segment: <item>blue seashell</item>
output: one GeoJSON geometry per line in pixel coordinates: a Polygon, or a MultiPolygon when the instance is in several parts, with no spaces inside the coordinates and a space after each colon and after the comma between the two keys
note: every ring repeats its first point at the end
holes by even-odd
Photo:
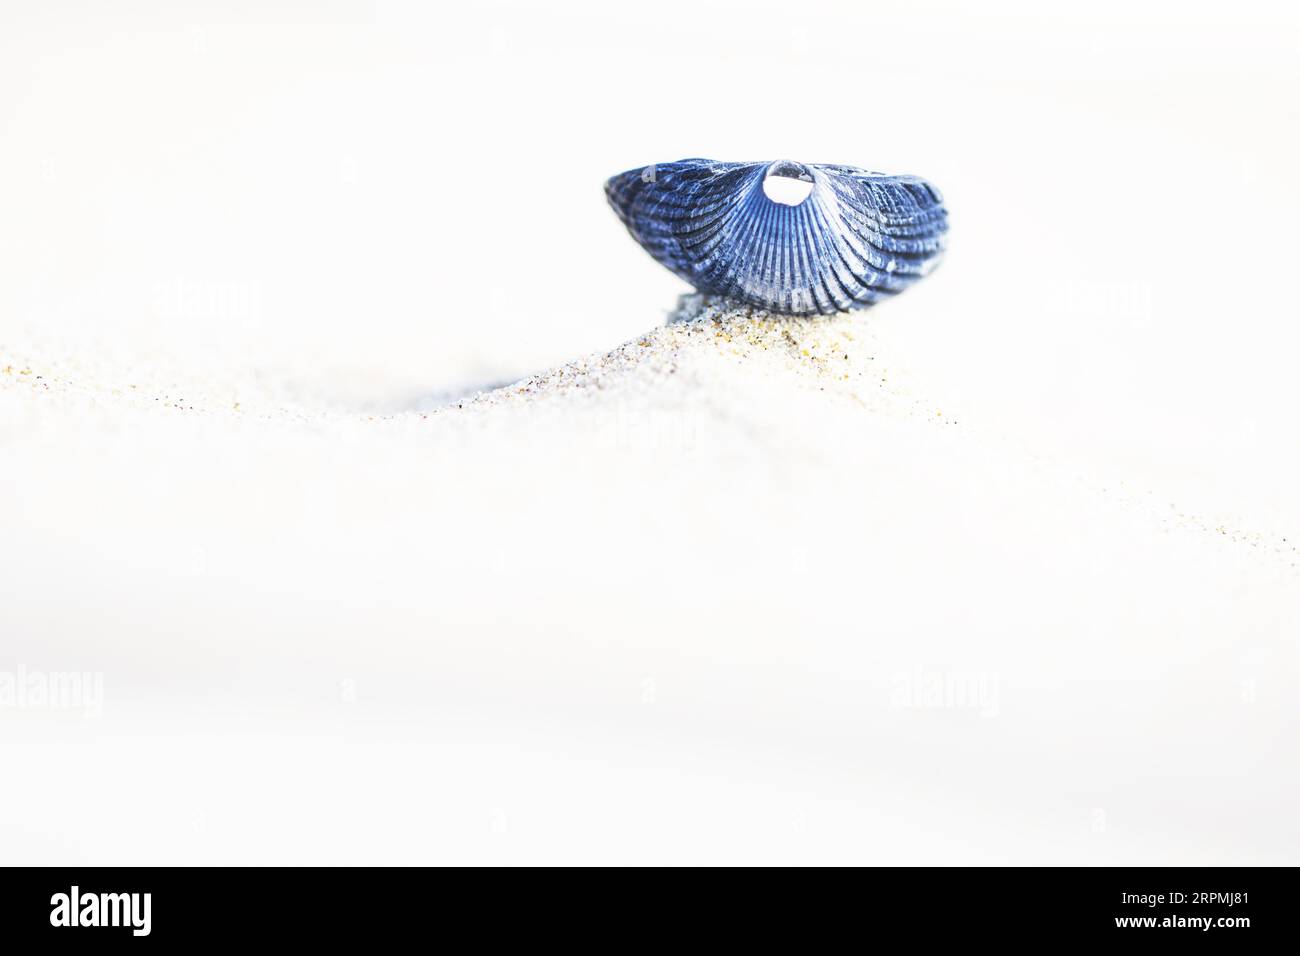
{"type": "Polygon", "coordinates": [[[611,178],[605,185],[608,200],[631,234],[655,259],[703,293],[727,296],[773,311],[790,314],[831,313],[867,307],[908,287],[936,267],[946,243],[947,213],[938,190],[917,176],[891,176],[840,165],[806,164],[783,161],[768,163],[724,163],[696,158],[631,170],[611,178]],[[781,180],[806,183],[806,197],[796,204],[769,198],[766,186],[781,180]]]}

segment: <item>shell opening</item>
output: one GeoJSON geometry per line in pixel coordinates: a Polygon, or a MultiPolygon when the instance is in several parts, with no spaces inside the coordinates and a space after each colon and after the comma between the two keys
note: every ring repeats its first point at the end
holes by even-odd
{"type": "Polygon", "coordinates": [[[798,206],[811,194],[814,185],[812,175],[808,169],[799,164],[787,161],[781,161],[770,165],[763,181],[763,190],[766,197],[773,202],[791,206],[798,206]]]}

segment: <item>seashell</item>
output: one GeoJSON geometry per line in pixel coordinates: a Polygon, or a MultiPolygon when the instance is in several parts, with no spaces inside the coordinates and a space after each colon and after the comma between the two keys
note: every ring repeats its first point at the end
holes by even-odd
{"type": "Polygon", "coordinates": [[[867,307],[908,287],[936,267],[946,243],[947,213],[938,190],[920,177],[890,176],[842,165],[802,164],[784,160],[770,163],[727,163],[695,158],[630,170],[609,179],[605,187],[608,200],[631,234],[655,259],[703,293],[730,297],[776,312],[791,314],[831,313],[867,307]],[[799,186],[806,195],[799,201],[768,197],[774,186],[799,186]]]}

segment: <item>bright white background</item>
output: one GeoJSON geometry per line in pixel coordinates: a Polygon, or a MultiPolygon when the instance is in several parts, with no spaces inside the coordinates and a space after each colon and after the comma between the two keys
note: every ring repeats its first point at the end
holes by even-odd
{"type": "Polygon", "coordinates": [[[624,340],[658,321],[682,285],[641,256],[611,224],[600,186],[612,171],[692,155],[739,160],[783,156],[923,174],[943,188],[952,209],[953,252],[912,333],[945,343],[930,356],[938,379],[1043,433],[1216,486],[1228,469],[1259,507],[1294,509],[1296,307],[1291,278],[1297,205],[1297,25],[1284,4],[848,4],[714,3],[453,5],[235,0],[221,3],[4,3],[0,315],[5,323],[73,333],[106,345],[143,340],[195,366],[219,356],[297,364],[292,380],[345,407],[397,408],[426,391],[515,377],[624,340]]]}
{"type": "MultiPolygon", "coordinates": [[[[263,0],[85,3],[0,3],[0,350],[75,358],[79,369],[148,369],[178,393],[189,383],[235,395],[252,379],[291,408],[345,416],[405,412],[445,394],[513,379],[620,343],[658,324],[684,286],[635,248],[605,205],[601,184],[614,171],[689,156],[844,163],[929,177],[947,196],[953,230],[947,263],[880,317],[932,392],[1011,439],[1130,477],[1208,515],[1274,536],[1300,534],[1296,262],[1300,188],[1300,26],[1285,5],[1096,3],[429,3],[263,0]]],[[[109,414],[79,428],[33,415],[0,422],[6,517],[0,667],[103,667],[123,722],[77,743],[75,767],[50,762],[68,728],[6,714],[8,831],[24,860],[156,861],[437,859],[440,845],[461,858],[591,859],[624,839],[631,857],[655,851],[635,838],[656,806],[674,808],[656,839],[685,850],[722,827],[721,857],[834,858],[834,837],[806,856],[765,823],[823,799],[893,835],[881,859],[943,861],[1032,858],[1040,830],[993,837],[983,809],[907,814],[905,806],[948,799],[943,775],[890,775],[885,809],[834,790],[835,758],[817,769],[830,793],[783,801],[769,789],[803,777],[800,734],[761,759],[762,808],[742,772],[710,774],[711,758],[660,742],[658,774],[633,759],[615,774],[606,758],[621,749],[615,722],[538,697],[523,716],[482,705],[473,741],[447,738],[439,759],[463,785],[450,785],[420,748],[452,724],[397,723],[340,745],[297,687],[275,687],[322,634],[336,660],[321,669],[330,688],[354,669],[411,669],[403,608],[377,580],[388,571],[415,587],[422,548],[385,551],[357,509],[328,537],[359,588],[351,605],[311,567],[258,554],[269,543],[214,526],[202,560],[184,526],[205,504],[169,498],[185,479],[240,483],[203,458],[203,433],[167,432],[172,468],[129,474],[121,446],[95,457],[99,443],[132,427],[109,414]],[[257,702],[198,715],[211,751],[182,735],[159,742],[160,724],[192,713],[197,685],[219,695],[223,675],[188,686],[189,643],[230,648],[228,675],[257,702]],[[284,758],[260,737],[271,712],[309,767],[284,799],[257,790],[284,758]],[[67,823],[94,798],[154,834],[105,836],[112,819],[67,823]],[[115,522],[124,489],[163,508],[167,519],[115,522]],[[598,828],[573,790],[604,793],[598,828]],[[443,822],[436,840],[419,827],[428,814],[443,822]]],[[[1038,796],[1039,826],[1062,835],[1056,860],[1295,862],[1294,823],[1271,847],[1230,832],[1176,855],[1195,819],[1149,844],[1089,845],[1095,793],[1056,809],[1038,796]]],[[[275,533],[277,494],[316,486],[271,436],[252,455],[272,477],[244,500],[275,533]]],[[[529,616],[511,611],[514,578],[484,589],[484,614],[508,655],[529,616]]],[[[527,595],[532,614],[600,617],[618,603],[582,604],[581,566],[569,591],[527,595]]],[[[738,740],[769,739],[762,694],[728,711],[718,759],[738,740]]],[[[435,570],[446,570],[497,526],[445,526],[435,570]]],[[[991,765],[999,819],[1019,820],[1011,748],[991,765]]],[[[485,655],[463,666],[500,692],[530,666],[485,655]]],[[[431,496],[473,493],[452,461],[420,479],[431,496]]],[[[630,551],[591,559],[634,577],[663,567],[630,551]]],[[[1273,779],[1252,838],[1263,840],[1287,796],[1273,779]]],[[[1153,819],[1182,791],[1169,780],[1136,800],[1153,819]]],[[[735,702],[705,669],[684,674],[707,700],[735,702]]],[[[1253,627],[1292,644],[1287,613],[1269,610],[1253,627]]],[[[1268,740],[1293,739],[1292,708],[1277,699],[1268,740]]],[[[574,694],[605,679],[594,665],[567,675],[574,694]]],[[[1214,786],[1252,786],[1235,763],[1214,786]]],[[[633,697],[643,692],[635,652],[627,676],[633,697]]],[[[1110,644],[1109,672],[1124,669],[1124,647],[1110,644]]],[[[678,610],[707,613],[702,595],[678,610]]]]}

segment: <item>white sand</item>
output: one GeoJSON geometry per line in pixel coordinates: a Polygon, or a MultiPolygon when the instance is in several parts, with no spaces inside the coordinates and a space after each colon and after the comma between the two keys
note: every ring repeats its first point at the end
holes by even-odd
{"type": "Polygon", "coordinates": [[[1104,466],[1042,454],[921,387],[902,339],[874,317],[790,320],[688,299],[676,320],[612,350],[496,390],[440,404],[427,396],[374,415],[302,385],[288,359],[212,361],[208,367],[30,333],[0,341],[4,670],[102,673],[103,706],[0,708],[0,740],[9,770],[0,836],[10,863],[717,861],[1212,863],[1295,862],[1300,843],[1292,688],[1300,676],[1298,559],[1284,528],[1234,526],[1104,466]]]}

